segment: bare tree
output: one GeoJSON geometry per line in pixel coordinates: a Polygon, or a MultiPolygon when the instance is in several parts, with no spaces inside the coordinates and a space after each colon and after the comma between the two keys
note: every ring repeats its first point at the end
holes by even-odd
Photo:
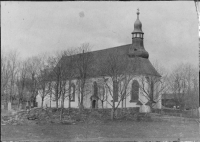
{"type": "Polygon", "coordinates": [[[42,63],[41,65],[41,60],[40,56],[34,56],[32,57],[31,57],[27,59],[28,67],[28,76],[31,81],[31,85],[30,83],[31,86],[29,92],[31,93],[31,97],[29,101],[30,102],[29,104],[29,108],[31,105],[36,106],[36,97],[38,93],[39,85],[38,77],[40,72],[40,70],[42,63]]]}
{"type": "Polygon", "coordinates": [[[60,87],[61,77],[61,67],[59,62],[61,58],[61,55],[58,53],[55,54],[57,55],[49,57],[48,60],[49,70],[51,71],[49,75],[49,78],[52,78],[52,84],[53,90],[52,88],[51,94],[53,94],[54,99],[52,99],[56,101],[56,107],[58,110],[58,102],[60,98],[61,94],[59,87],[60,87]]]}
{"type": "Polygon", "coordinates": [[[65,98],[69,97],[69,105],[70,105],[71,81],[73,78],[74,72],[74,68],[73,61],[74,63],[74,58],[73,54],[75,53],[74,50],[70,49],[67,50],[59,52],[56,53],[56,56],[52,57],[49,57],[48,63],[50,72],[49,77],[49,78],[53,78],[51,80],[54,90],[55,91],[51,90],[51,94],[53,94],[56,102],[56,108],[58,108],[58,102],[60,99],[61,97],[61,105],[60,120],[62,121],[63,112],[64,106],[65,98]],[[68,88],[67,89],[67,84],[70,87],[68,88]]]}
{"type": "Polygon", "coordinates": [[[6,94],[8,91],[7,89],[10,77],[10,72],[8,62],[8,58],[6,54],[4,52],[1,56],[1,98],[4,99],[2,98],[6,99],[7,98],[6,94]]]}
{"type": "Polygon", "coordinates": [[[68,70],[66,60],[62,58],[66,57],[67,52],[66,51],[62,51],[61,54],[62,57],[61,58],[59,62],[60,79],[59,87],[61,98],[61,105],[60,118],[61,122],[63,117],[64,101],[66,97],[66,94],[68,90],[66,89],[69,89],[65,87],[67,87],[66,84],[67,86],[68,77],[67,72],[68,70]]]}
{"type": "Polygon", "coordinates": [[[75,56],[74,54],[76,53],[74,49],[70,49],[62,51],[57,54],[57,58],[55,59],[54,57],[54,62],[57,60],[58,63],[57,64],[55,68],[54,66],[53,73],[55,81],[55,97],[57,104],[57,108],[58,106],[58,100],[61,96],[61,105],[60,120],[62,121],[63,112],[64,106],[65,98],[68,98],[69,100],[69,109],[71,106],[70,107],[71,101],[71,82],[74,77],[74,73],[75,67],[74,63],[75,61],[75,56]],[[68,89],[67,87],[68,84],[68,89]]]}
{"type": "Polygon", "coordinates": [[[83,107],[84,96],[87,95],[85,88],[86,84],[86,79],[87,81],[88,77],[92,71],[92,67],[93,57],[91,52],[90,51],[91,46],[90,45],[89,43],[86,43],[82,44],[78,49],[78,53],[80,53],[76,55],[77,57],[75,63],[77,74],[78,82],[78,90],[80,94],[78,96],[79,108],[83,108],[84,106],[83,107]]]}
{"type": "MultiPolygon", "coordinates": [[[[54,82],[50,79],[49,75],[51,70],[49,63],[50,63],[49,60],[50,56],[48,56],[44,53],[39,55],[38,54],[37,59],[39,59],[37,68],[38,72],[37,70],[37,88],[36,88],[41,97],[42,101],[41,103],[41,107],[43,107],[44,100],[46,96],[50,95],[50,100],[51,98],[51,97],[53,90],[52,92],[53,87],[52,82],[54,82]]],[[[51,99],[50,101],[50,106],[51,104],[51,99]]]]}
{"type": "Polygon", "coordinates": [[[38,77],[39,79],[39,89],[41,89],[41,93],[40,93],[42,101],[41,99],[41,107],[43,107],[44,98],[48,95],[49,95],[50,92],[51,94],[51,88],[52,90],[51,83],[48,79],[47,77],[49,73],[47,69],[43,69],[45,70],[42,70],[40,76],[38,77]]]}
{"type": "MultiPolygon", "coordinates": [[[[115,112],[119,105],[124,99],[128,94],[127,88],[129,83],[133,77],[133,74],[129,72],[128,65],[128,60],[126,57],[122,57],[118,55],[118,51],[116,51],[116,53],[109,54],[106,59],[102,63],[102,71],[101,71],[104,76],[104,80],[106,88],[107,89],[109,93],[108,93],[112,99],[112,103],[110,103],[107,99],[107,101],[112,107],[111,118],[113,121],[115,112]],[[116,102],[118,102],[117,104],[116,106],[116,102]]],[[[133,70],[131,71],[134,71],[134,67],[133,70]]],[[[133,62],[132,66],[134,64],[133,62]]]]}
{"type": "Polygon", "coordinates": [[[198,73],[192,65],[188,64],[180,64],[176,66],[176,67],[171,73],[169,80],[170,89],[175,95],[176,106],[180,106],[182,111],[183,110],[187,107],[187,105],[193,104],[198,101],[193,100],[196,99],[198,95],[198,86],[198,73]]]}
{"type": "Polygon", "coordinates": [[[114,78],[116,78],[118,79],[114,80],[113,79],[115,79],[109,76],[110,80],[108,78],[104,77],[105,83],[105,87],[108,91],[109,97],[110,95],[112,99],[112,103],[110,103],[108,99],[105,97],[104,96],[104,101],[107,101],[109,105],[113,106],[112,107],[111,118],[113,121],[115,112],[116,111],[120,104],[121,102],[122,108],[123,108],[125,104],[124,103],[124,99],[126,104],[126,98],[130,95],[130,91],[128,91],[128,86],[133,78],[134,78],[134,75],[132,75],[124,73],[124,74],[119,75],[114,78]],[[117,101],[117,105],[116,103],[117,101]]]}
{"type": "Polygon", "coordinates": [[[65,74],[66,81],[68,81],[68,89],[65,88],[64,87],[62,100],[64,104],[64,99],[67,97],[68,97],[68,102],[69,114],[70,112],[71,104],[72,92],[71,87],[72,89],[72,79],[74,79],[75,75],[75,71],[74,73],[75,68],[75,64],[76,54],[75,56],[76,52],[76,49],[71,48],[66,50],[63,53],[65,74]],[[66,93],[68,92],[68,95],[67,96],[65,95],[63,94],[66,93]]]}
{"type": "Polygon", "coordinates": [[[19,71],[17,76],[17,80],[16,84],[18,89],[18,106],[21,110],[22,109],[22,105],[25,100],[24,97],[25,99],[25,93],[24,91],[26,87],[26,81],[28,77],[28,68],[26,60],[25,61],[21,61],[19,67],[19,71]]]}
{"type": "Polygon", "coordinates": [[[183,67],[183,71],[182,69],[183,74],[184,86],[185,84],[184,99],[183,97],[185,104],[185,108],[189,109],[193,108],[197,108],[197,103],[198,103],[197,99],[198,91],[197,92],[198,88],[198,72],[197,67],[196,69],[193,65],[189,64],[184,64],[183,67]]]}
{"type": "MultiPolygon", "coordinates": [[[[106,91],[105,88],[105,84],[98,84],[98,91],[97,89],[98,93],[98,97],[101,102],[102,108],[104,108],[104,103],[107,99],[107,94],[104,92],[106,91]]],[[[96,93],[97,92],[93,93],[96,94],[96,93]]],[[[96,88],[95,86],[94,88],[96,88]]]]}
{"type": "Polygon", "coordinates": [[[16,84],[16,78],[18,70],[18,62],[19,64],[18,59],[19,55],[17,51],[16,50],[14,51],[10,51],[8,54],[8,68],[10,75],[9,81],[7,86],[9,91],[8,96],[9,101],[8,99],[8,101],[12,102],[12,96],[16,95],[16,87],[15,82],[16,84]]]}
{"type": "Polygon", "coordinates": [[[140,79],[141,84],[139,85],[141,90],[141,93],[148,101],[147,105],[148,104],[151,110],[160,100],[161,102],[162,94],[163,94],[168,91],[167,77],[168,77],[167,71],[157,62],[156,63],[155,61],[154,66],[161,76],[161,77],[149,75],[150,76],[142,76],[140,79]]]}

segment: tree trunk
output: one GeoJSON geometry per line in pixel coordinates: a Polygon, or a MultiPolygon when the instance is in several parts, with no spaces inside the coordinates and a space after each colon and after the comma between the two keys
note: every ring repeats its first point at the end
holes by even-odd
{"type": "Polygon", "coordinates": [[[44,97],[42,97],[41,108],[43,108],[44,97]]]}
{"type": "Polygon", "coordinates": [[[64,103],[64,98],[65,100],[64,96],[65,98],[64,94],[66,93],[62,93],[62,95],[61,108],[60,119],[62,122],[63,115],[64,103]]]}
{"type": "Polygon", "coordinates": [[[59,78],[56,83],[56,89],[55,87],[56,93],[55,92],[56,105],[56,109],[58,109],[58,103],[59,89],[59,78]]]}
{"type": "Polygon", "coordinates": [[[50,95],[50,109],[51,107],[51,93],[50,95]]]}
{"type": "Polygon", "coordinates": [[[79,96],[79,107],[82,111],[83,107],[83,84],[81,83],[80,82],[81,86],[79,96]]]}
{"type": "Polygon", "coordinates": [[[60,113],[60,120],[62,123],[63,117],[63,108],[62,106],[60,113]]]}
{"type": "Polygon", "coordinates": [[[65,97],[65,93],[63,93],[62,96],[62,108],[64,108],[64,103],[65,97]]]}
{"type": "Polygon", "coordinates": [[[70,115],[71,102],[71,80],[69,80],[69,98],[68,111],[70,112],[68,112],[70,115]]]}
{"type": "Polygon", "coordinates": [[[111,120],[114,120],[115,109],[113,108],[112,107],[111,114],[111,120]]]}
{"type": "Polygon", "coordinates": [[[58,109],[58,99],[56,97],[56,109],[58,109]]]}
{"type": "Polygon", "coordinates": [[[125,97],[125,109],[126,107],[126,95],[125,97]]]}
{"type": "Polygon", "coordinates": [[[22,109],[20,107],[21,101],[21,99],[19,97],[18,105],[18,109],[22,109]]]}
{"type": "Polygon", "coordinates": [[[111,120],[114,120],[115,108],[115,103],[113,99],[113,104],[111,114],[111,120]]]}
{"type": "Polygon", "coordinates": [[[78,93],[79,91],[78,99],[78,103],[80,111],[81,110],[83,109],[83,104],[82,97],[83,99],[82,94],[82,88],[81,81],[79,79],[78,89],[79,87],[78,93]]]}
{"type": "Polygon", "coordinates": [[[124,105],[124,101],[122,97],[121,103],[121,107],[122,109],[124,105]]]}
{"type": "Polygon", "coordinates": [[[79,89],[78,98],[78,106],[80,109],[80,91],[79,89]]]}
{"type": "Polygon", "coordinates": [[[64,103],[64,93],[62,93],[61,108],[60,115],[60,121],[62,122],[63,115],[64,103]]]}
{"type": "Polygon", "coordinates": [[[80,105],[81,103],[81,108],[84,108],[83,102],[84,92],[85,83],[85,79],[84,78],[81,82],[81,100],[80,105]]]}
{"type": "Polygon", "coordinates": [[[34,103],[34,107],[37,107],[36,103],[37,105],[37,101],[35,100],[37,100],[35,95],[33,102],[34,103]]]}
{"type": "Polygon", "coordinates": [[[80,101],[81,107],[83,107],[83,89],[82,91],[83,87],[81,90],[81,101],[80,99],[81,103],[80,101]]]}

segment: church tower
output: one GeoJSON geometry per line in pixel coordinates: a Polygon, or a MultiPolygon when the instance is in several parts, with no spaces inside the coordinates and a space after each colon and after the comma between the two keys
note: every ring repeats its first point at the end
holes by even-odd
{"type": "Polygon", "coordinates": [[[143,43],[144,34],[142,30],[142,24],[140,20],[139,19],[139,10],[138,8],[137,14],[137,18],[134,24],[134,31],[132,33],[132,45],[129,49],[129,54],[128,52],[129,57],[140,57],[148,59],[149,55],[147,51],[145,49],[143,43]]]}

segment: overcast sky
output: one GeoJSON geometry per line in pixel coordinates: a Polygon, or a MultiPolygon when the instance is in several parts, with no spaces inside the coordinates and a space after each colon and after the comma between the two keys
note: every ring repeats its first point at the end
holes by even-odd
{"type": "Polygon", "coordinates": [[[132,37],[131,33],[134,28],[134,23],[137,17],[136,13],[138,7],[140,10],[140,20],[142,23],[142,29],[144,33],[144,46],[150,55],[149,58],[151,62],[158,61],[167,68],[170,68],[176,64],[189,62],[198,66],[198,22],[194,1],[183,1],[169,2],[171,1],[162,2],[158,1],[154,2],[150,1],[142,2],[116,2],[112,1],[108,2],[80,2],[1,2],[1,29],[1,50],[8,51],[8,50],[17,49],[24,58],[36,55],[45,52],[53,53],[56,51],[78,46],[86,42],[90,43],[93,47],[92,50],[98,50],[132,43],[132,37]]]}

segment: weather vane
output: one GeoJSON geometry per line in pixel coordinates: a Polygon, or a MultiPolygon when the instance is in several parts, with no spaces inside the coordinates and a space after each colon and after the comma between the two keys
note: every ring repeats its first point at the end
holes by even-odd
{"type": "Polygon", "coordinates": [[[137,10],[137,14],[139,15],[139,7],[137,10]]]}

